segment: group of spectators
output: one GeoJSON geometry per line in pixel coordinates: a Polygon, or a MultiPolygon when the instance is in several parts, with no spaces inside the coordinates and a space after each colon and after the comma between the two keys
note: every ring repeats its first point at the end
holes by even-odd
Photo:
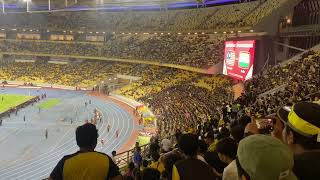
{"type": "Polygon", "coordinates": [[[73,42],[36,41],[10,40],[6,40],[0,41],[0,50],[4,52],[13,53],[24,53],[61,55],[84,56],[95,57],[118,58],[133,60],[140,60],[181,65],[205,68],[212,66],[223,60],[223,52],[225,35],[202,34],[190,35],[166,34],[151,34],[147,35],[143,34],[137,35],[124,35],[110,34],[105,40],[105,42],[98,43],[80,42],[75,41],[73,42]]]}
{"type": "Polygon", "coordinates": [[[81,11],[77,12],[73,11],[46,13],[9,14],[1,15],[0,18],[1,26],[10,26],[14,25],[21,28],[31,28],[57,30],[65,30],[80,31],[84,30],[93,31],[107,31],[111,32],[134,31],[138,31],[142,32],[149,31],[177,31],[200,30],[216,30],[245,27],[251,27],[259,22],[263,18],[271,13],[284,2],[288,0],[268,0],[264,2],[255,1],[244,3],[193,9],[187,9],[160,11],[125,11],[115,12],[93,11],[81,11]]]}
{"type": "Polygon", "coordinates": [[[263,117],[277,112],[276,111],[277,107],[288,104],[291,105],[300,101],[310,100],[309,95],[320,92],[320,62],[319,64],[320,56],[319,52],[310,51],[302,55],[300,59],[292,61],[272,67],[270,67],[251,80],[245,83],[245,93],[234,103],[239,103],[246,112],[258,117],[263,117]],[[277,87],[281,87],[278,90],[277,87]]]}
{"type": "Polygon", "coordinates": [[[320,127],[320,104],[309,102],[300,102],[290,107],[286,106],[278,107],[277,114],[272,117],[272,129],[265,131],[258,126],[254,118],[246,115],[236,119],[230,123],[222,125],[213,124],[209,122],[201,123],[194,130],[184,131],[177,130],[173,137],[167,136],[160,141],[158,136],[152,138],[146,155],[142,154],[139,144],[135,147],[133,158],[125,170],[121,173],[114,160],[107,155],[94,151],[98,136],[96,127],[92,124],[86,124],[78,127],[76,131],[76,141],[80,148],[78,152],[63,157],[51,173],[49,179],[88,179],[139,180],[191,180],[195,179],[210,180],[237,180],[241,179],[248,180],[252,179],[271,180],[305,180],[318,179],[320,175],[319,169],[320,147],[319,133],[320,127]],[[73,173],[76,168],[77,173],[73,173]]]}
{"type": "MultiPolygon", "coordinates": [[[[85,88],[92,87],[96,85],[102,81],[108,80],[108,78],[117,74],[129,75],[138,76],[146,70],[150,71],[154,69],[152,66],[148,68],[144,65],[140,65],[111,62],[96,61],[70,62],[66,64],[59,64],[58,61],[55,63],[50,63],[44,60],[33,62],[12,62],[2,63],[0,67],[0,80],[11,81],[32,82],[34,86],[38,83],[56,85],[60,85],[78,87],[85,88]]],[[[23,59],[28,59],[31,57],[17,57],[23,59]]]]}

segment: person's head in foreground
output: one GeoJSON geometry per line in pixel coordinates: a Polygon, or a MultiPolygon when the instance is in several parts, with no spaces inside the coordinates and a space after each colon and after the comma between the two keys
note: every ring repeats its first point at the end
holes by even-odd
{"type": "Polygon", "coordinates": [[[315,150],[320,150],[320,105],[315,103],[307,102],[301,102],[289,107],[285,106],[285,107],[279,109],[277,114],[280,119],[285,125],[283,132],[283,142],[286,143],[295,154],[300,154],[306,151],[315,150]]]}
{"type": "Polygon", "coordinates": [[[76,128],[76,142],[80,149],[80,151],[94,151],[95,148],[97,144],[98,132],[98,131],[96,128],[96,126],[90,123],[87,123],[83,125],[76,128]]]}
{"type": "Polygon", "coordinates": [[[292,171],[294,163],[293,154],[288,147],[279,140],[273,137],[264,135],[252,135],[248,137],[243,139],[239,144],[237,154],[237,165],[239,176],[241,180],[298,180],[292,171]]]}
{"type": "Polygon", "coordinates": [[[291,107],[283,107],[278,110],[278,118],[284,123],[284,127],[282,135],[283,142],[294,152],[295,156],[294,158],[295,162],[293,169],[296,175],[300,179],[319,179],[320,175],[320,161],[317,160],[320,159],[320,105],[315,103],[305,102],[301,102],[296,104],[291,107]]]}
{"type": "Polygon", "coordinates": [[[196,157],[199,147],[199,142],[197,136],[194,135],[189,133],[190,134],[183,134],[179,140],[178,144],[179,146],[179,148],[185,156],[190,157],[196,157]]]}
{"type": "Polygon", "coordinates": [[[112,151],[112,155],[113,157],[116,156],[116,151],[112,151]]]}
{"type": "Polygon", "coordinates": [[[157,169],[151,168],[145,168],[141,173],[141,180],[160,180],[160,173],[157,169]]]}
{"type": "Polygon", "coordinates": [[[230,163],[234,160],[236,159],[237,151],[237,145],[236,141],[229,137],[228,138],[224,138],[219,141],[216,146],[216,150],[218,154],[220,160],[225,163],[229,164],[230,163]]]}
{"type": "Polygon", "coordinates": [[[123,178],[120,174],[118,166],[114,163],[110,157],[106,154],[94,151],[97,144],[98,132],[95,125],[90,123],[86,123],[76,129],[76,141],[81,151],[76,152],[76,153],[64,156],[58,163],[51,173],[49,179],[52,180],[76,180],[103,180],[107,179],[116,180],[120,180],[123,178]]]}

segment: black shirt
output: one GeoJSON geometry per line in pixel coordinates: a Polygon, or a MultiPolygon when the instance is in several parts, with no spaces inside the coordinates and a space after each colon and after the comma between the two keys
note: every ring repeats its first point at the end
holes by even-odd
{"type": "Polygon", "coordinates": [[[299,155],[295,155],[294,160],[294,166],[293,171],[299,180],[316,180],[320,179],[320,150],[318,151],[310,151],[299,155]]]}

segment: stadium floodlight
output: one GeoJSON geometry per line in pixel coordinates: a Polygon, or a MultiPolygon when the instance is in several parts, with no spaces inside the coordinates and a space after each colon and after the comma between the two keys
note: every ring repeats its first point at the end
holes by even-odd
{"type": "Polygon", "coordinates": [[[2,11],[3,15],[5,12],[4,3],[5,5],[4,0],[2,0],[2,11]]]}
{"type": "Polygon", "coordinates": [[[29,3],[33,2],[30,0],[23,0],[24,3],[25,1],[27,8],[27,12],[29,12],[29,3]]]}

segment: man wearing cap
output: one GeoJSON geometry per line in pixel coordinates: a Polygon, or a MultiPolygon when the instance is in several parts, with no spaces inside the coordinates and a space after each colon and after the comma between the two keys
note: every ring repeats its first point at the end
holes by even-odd
{"type": "Polygon", "coordinates": [[[245,180],[297,180],[297,179],[292,170],[294,162],[293,155],[289,148],[278,139],[270,136],[262,135],[258,135],[249,136],[240,141],[237,152],[237,158],[236,162],[239,176],[240,179],[245,180]]]}
{"type": "Polygon", "coordinates": [[[285,125],[283,132],[283,142],[287,144],[289,148],[293,151],[295,155],[294,159],[295,161],[293,170],[299,179],[320,179],[320,118],[320,105],[315,103],[307,102],[300,102],[291,107],[284,107],[279,109],[277,114],[280,119],[285,125]]]}

